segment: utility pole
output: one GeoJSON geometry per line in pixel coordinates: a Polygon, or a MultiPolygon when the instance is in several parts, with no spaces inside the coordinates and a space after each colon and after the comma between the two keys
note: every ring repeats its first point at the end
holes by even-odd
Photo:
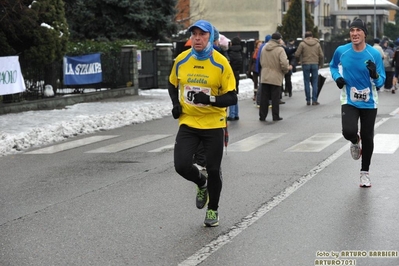
{"type": "Polygon", "coordinates": [[[376,17],[376,0],[374,0],[374,40],[376,37],[376,22],[377,24],[376,17]]]}
{"type": "Polygon", "coordinates": [[[305,0],[302,0],[302,39],[306,38],[305,37],[306,26],[305,23],[305,0]]]}

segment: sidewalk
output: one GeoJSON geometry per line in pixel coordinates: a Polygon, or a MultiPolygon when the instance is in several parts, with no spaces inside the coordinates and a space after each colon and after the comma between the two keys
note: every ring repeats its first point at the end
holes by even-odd
{"type": "Polygon", "coordinates": [[[138,90],[132,87],[128,88],[122,88],[107,90],[86,93],[76,94],[69,94],[64,96],[47,98],[42,98],[35,100],[7,103],[0,102],[0,115],[12,113],[17,113],[26,111],[39,110],[47,110],[63,108],[66,106],[84,102],[91,102],[100,101],[104,99],[111,98],[121,97],[133,95],[138,95],[138,90]]]}

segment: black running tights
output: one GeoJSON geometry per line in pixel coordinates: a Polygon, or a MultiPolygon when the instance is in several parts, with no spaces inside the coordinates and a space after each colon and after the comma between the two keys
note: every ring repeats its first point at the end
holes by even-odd
{"type": "Polygon", "coordinates": [[[193,165],[193,156],[196,152],[199,144],[202,142],[205,152],[206,160],[207,164],[206,167],[208,175],[208,183],[209,201],[208,208],[217,211],[222,187],[221,161],[223,156],[224,132],[224,128],[210,129],[197,129],[189,127],[185,125],[180,125],[176,138],[174,149],[174,163],[176,172],[186,179],[193,182],[199,186],[204,186],[205,180],[201,175],[197,167],[193,165]]]}
{"type": "Polygon", "coordinates": [[[374,129],[377,112],[377,109],[360,109],[355,107],[351,105],[346,104],[341,106],[342,128],[342,133],[345,139],[349,140],[353,144],[357,143],[358,123],[360,118],[360,133],[362,149],[362,154],[361,171],[369,171],[369,167],[371,163],[371,158],[373,153],[374,145],[374,129]]]}

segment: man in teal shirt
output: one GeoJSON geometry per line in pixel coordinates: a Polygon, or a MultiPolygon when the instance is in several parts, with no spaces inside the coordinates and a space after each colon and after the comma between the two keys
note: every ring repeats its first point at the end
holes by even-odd
{"type": "Polygon", "coordinates": [[[362,156],[360,175],[360,187],[370,187],[369,168],[373,152],[374,142],[374,128],[377,112],[378,99],[377,88],[383,87],[386,77],[383,62],[379,52],[374,48],[366,43],[367,27],[365,23],[359,19],[355,19],[350,26],[350,36],[351,42],[347,44],[339,46],[336,50],[330,63],[330,69],[332,77],[341,91],[341,97],[342,133],[345,139],[349,140],[351,143],[350,151],[353,159],[357,160],[362,156]],[[360,133],[359,135],[358,122],[360,118],[360,133]]]}

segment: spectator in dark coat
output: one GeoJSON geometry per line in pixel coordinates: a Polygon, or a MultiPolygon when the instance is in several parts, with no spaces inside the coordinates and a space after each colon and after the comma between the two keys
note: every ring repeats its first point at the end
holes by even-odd
{"type": "MultiPolygon", "coordinates": [[[[243,64],[242,52],[241,39],[238,37],[234,37],[231,41],[231,46],[230,46],[228,51],[227,51],[230,62],[230,64],[233,70],[236,82],[236,89],[237,95],[239,92],[239,88],[240,72],[242,68],[243,64]]],[[[238,103],[232,106],[229,106],[229,114],[227,120],[231,121],[235,120],[239,120],[239,114],[238,103]]]]}
{"type": "Polygon", "coordinates": [[[296,66],[295,51],[296,53],[295,41],[291,38],[286,45],[284,47],[290,65],[292,65],[292,70],[285,74],[284,78],[285,82],[284,90],[285,96],[287,96],[291,97],[292,95],[292,83],[291,78],[292,74],[296,71],[295,64],[296,66]]]}
{"type": "Polygon", "coordinates": [[[398,79],[399,73],[399,37],[395,42],[395,43],[397,46],[393,56],[392,65],[394,69],[393,86],[392,90],[391,90],[393,94],[394,94],[397,88],[398,79]]]}

